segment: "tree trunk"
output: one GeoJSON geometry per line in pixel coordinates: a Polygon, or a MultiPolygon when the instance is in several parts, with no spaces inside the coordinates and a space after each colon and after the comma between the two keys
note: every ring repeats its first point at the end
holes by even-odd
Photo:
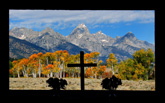
{"type": "Polygon", "coordinates": [[[58,72],[58,78],[60,78],[60,72],[58,72]]]}
{"type": "Polygon", "coordinates": [[[36,73],[33,72],[32,74],[34,79],[35,77],[36,79],[36,73]]]}
{"type": "Polygon", "coordinates": [[[102,75],[101,74],[99,78],[102,79],[102,75]]]}
{"type": "Polygon", "coordinates": [[[113,61],[112,63],[112,72],[114,76],[113,64],[113,61]]]}
{"type": "Polygon", "coordinates": [[[24,77],[25,75],[28,79],[28,75],[26,71],[24,71],[24,77]]]}
{"type": "Polygon", "coordinates": [[[57,75],[56,74],[55,72],[54,75],[55,79],[57,75]]]}
{"type": "Polygon", "coordinates": [[[59,78],[59,73],[56,73],[56,77],[59,78]]]}
{"type": "Polygon", "coordinates": [[[64,68],[63,74],[63,78],[65,78],[65,70],[64,68]]]}
{"type": "Polygon", "coordinates": [[[23,70],[22,71],[24,78],[25,76],[25,74],[23,70]]]}
{"type": "Polygon", "coordinates": [[[65,78],[65,71],[64,64],[64,60],[63,62],[63,78],[65,78]]]}
{"type": "Polygon", "coordinates": [[[39,71],[38,69],[39,79],[41,76],[41,62],[40,64],[41,60],[39,58],[39,71]]]}
{"type": "Polygon", "coordinates": [[[60,69],[60,78],[62,78],[62,71],[60,69]]]}
{"type": "Polygon", "coordinates": [[[47,58],[47,66],[48,64],[48,56],[47,58]]]}
{"type": "Polygon", "coordinates": [[[28,75],[25,67],[23,64],[23,71],[24,77],[25,75],[28,79],[28,75]]]}
{"type": "Polygon", "coordinates": [[[96,78],[96,72],[95,74],[95,80],[96,78]]]}
{"type": "Polygon", "coordinates": [[[25,76],[25,68],[23,64],[23,68],[22,71],[24,78],[25,76]]]}
{"type": "Polygon", "coordinates": [[[79,71],[78,73],[78,79],[79,77],[79,71]]]}
{"type": "Polygon", "coordinates": [[[34,73],[32,73],[33,77],[34,79],[34,73]]]}
{"type": "Polygon", "coordinates": [[[60,78],[62,78],[62,75],[63,67],[64,66],[60,65],[61,70],[60,71],[60,78]]]}
{"type": "Polygon", "coordinates": [[[74,73],[73,71],[72,77],[74,77],[74,73]]]}
{"type": "Polygon", "coordinates": [[[28,74],[27,73],[25,74],[28,79],[28,74]]]}
{"type": "Polygon", "coordinates": [[[49,78],[49,74],[47,74],[47,78],[49,78]]]}
{"type": "Polygon", "coordinates": [[[18,70],[17,73],[19,79],[20,77],[19,71],[18,70]]]}
{"type": "Polygon", "coordinates": [[[41,77],[41,73],[39,69],[39,74],[38,72],[39,78],[41,77]]]}
{"type": "Polygon", "coordinates": [[[53,77],[53,72],[51,70],[50,75],[50,77],[53,77]]]}

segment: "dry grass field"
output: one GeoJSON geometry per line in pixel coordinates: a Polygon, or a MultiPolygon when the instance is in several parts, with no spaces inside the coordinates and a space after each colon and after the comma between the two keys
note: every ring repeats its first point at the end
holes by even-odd
{"type": "MultiPolygon", "coordinates": [[[[48,80],[48,78],[9,78],[9,89],[12,90],[50,90],[53,88],[48,87],[48,83],[47,85],[46,80],[48,80]]],[[[126,80],[122,80],[122,85],[119,85],[117,89],[118,90],[141,90],[154,91],[155,89],[155,80],[149,80],[145,81],[139,80],[140,81],[126,80]]],[[[85,90],[104,90],[100,84],[101,84],[102,79],[93,79],[85,78],[85,90]]],[[[68,84],[66,87],[66,90],[80,90],[80,78],[63,78],[67,80],[68,84]]]]}

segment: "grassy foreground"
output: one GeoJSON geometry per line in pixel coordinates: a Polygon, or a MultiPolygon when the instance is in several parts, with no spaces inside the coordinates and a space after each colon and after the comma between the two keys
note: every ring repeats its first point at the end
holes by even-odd
{"type": "MultiPolygon", "coordinates": [[[[12,90],[50,90],[53,88],[48,87],[48,83],[47,85],[46,80],[48,80],[48,78],[9,78],[9,89],[12,90]]],[[[155,80],[149,80],[145,81],[139,80],[140,81],[126,80],[122,80],[122,85],[119,85],[117,89],[118,90],[140,90],[155,91],[155,80]]],[[[104,90],[100,84],[101,84],[102,79],[95,79],[85,78],[85,90],[104,90]]],[[[66,90],[80,90],[80,78],[63,78],[67,80],[68,84],[66,87],[66,90]]]]}

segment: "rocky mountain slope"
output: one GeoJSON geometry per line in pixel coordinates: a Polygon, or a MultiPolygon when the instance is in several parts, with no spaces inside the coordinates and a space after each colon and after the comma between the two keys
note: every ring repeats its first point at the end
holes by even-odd
{"type": "Polygon", "coordinates": [[[65,37],[59,33],[54,31],[54,30],[50,28],[46,28],[40,32],[34,31],[30,29],[24,28],[13,28],[9,33],[9,35],[16,37],[16,38],[25,40],[30,42],[36,45],[46,49],[48,51],[54,51],[53,48],[55,46],[59,44],[60,44],[61,40],[65,40],[65,37]]]}
{"type": "Polygon", "coordinates": [[[71,54],[77,54],[81,51],[84,51],[85,53],[89,53],[90,51],[86,49],[84,49],[69,42],[68,42],[64,36],[57,32],[54,32],[54,30],[50,28],[47,28],[41,31],[42,32],[37,32],[30,29],[24,28],[13,28],[9,33],[11,41],[10,39],[9,42],[9,50],[10,54],[9,56],[13,58],[20,58],[25,57],[25,58],[29,56],[34,53],[33,51],[26,53],[26,51],[22,52],[21,56],[19,52],[19,49],[24,48],[28,47],[32,44],[36,46],[36,50],[39,50],[36,52],[42,52],[44,53],[45,51],[49,52],[54,52],[58,50],[66,50],[71,54]],[[22,41],[30,43],[28,44],[30,45],[24,45],[24,47],[23,46],[22,41]],[[46,51],[41,50],[37,48],[39,47],[45,50],[46,51]],[[13,48],[15,49],[12,49],[13,48]],[[16,49],[18,50],[15,50],[16,49]]]}
{"type": "Polygon", "coordinates": [[[24,40],[21,40],[11,36],[9,36],[9,57],[14,58],[27,58],[31,55],[35,53],[41,52],[44,53],[48,51],[46,50],[45,49],[35,45],[31,43],[24,40]]]}
{"type": "Polygon", "coordinates": [[[146,49],[151,48],[154,52],[154,45],[149,43],[146,41],[144,41],[138,40],[132,32],[128,32],[128,33],[121,37],[111,38],[113,37],[108,36],[100,31],[94,34],[90,34],[89,30],[88,29],[85,25],[86,24],[81,24],[77,26],[69,36],[67,36],[67,40],[72,43],[83,48],[85,48],[91,51],[97,51],[101,53],[100,55],[102,59],[107,59],[110,53],[114,53],[118,60],[123,60],[127,58],[132,57],[132,55],[136,50],[140,50],[142,48],[146,49]]]}
{"type": "Polygon", "coordinates": [[[149,43],[146,41],[138,40],[132,32],[129,32],[125,34],[125,35],[121,37],[117,36],[116,38],[113,38],[105,34],[100,31],[94,34],[91,34],[89,30],[85,24],[80,24],[67,36],[66,37],[50,28],[46,28],[40,32],[34,31],[32,29],[22,28],[16,28],[16,27],[11,30],[10,29],[9,35],[16,37],[16,38],[25,40],[36,45],[45,49],[50,52],[53,52],[57,50],[68,50],[70,54],[76,54],[80,52],[78,51],[85,51],[85,53],[95,51],[100,52],[100,59],[104,60],[105,62],[110,53],[114,53],[118,60],[124,60],[128,58],[132,57],[132,55],[136,50],[140,50],[142,48],[146,49],[151,48],[154,52],[155,50],[155,49],[154,45],[149,43]]]}

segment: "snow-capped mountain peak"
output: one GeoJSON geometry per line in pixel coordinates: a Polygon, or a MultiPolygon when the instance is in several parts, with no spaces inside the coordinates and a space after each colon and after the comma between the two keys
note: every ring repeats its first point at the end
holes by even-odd
{"type": "Polygon", "coordinates": [[[85,28],[87,26],[84,24],[80,24],[76,27],[79,28],[85,28]]]}

